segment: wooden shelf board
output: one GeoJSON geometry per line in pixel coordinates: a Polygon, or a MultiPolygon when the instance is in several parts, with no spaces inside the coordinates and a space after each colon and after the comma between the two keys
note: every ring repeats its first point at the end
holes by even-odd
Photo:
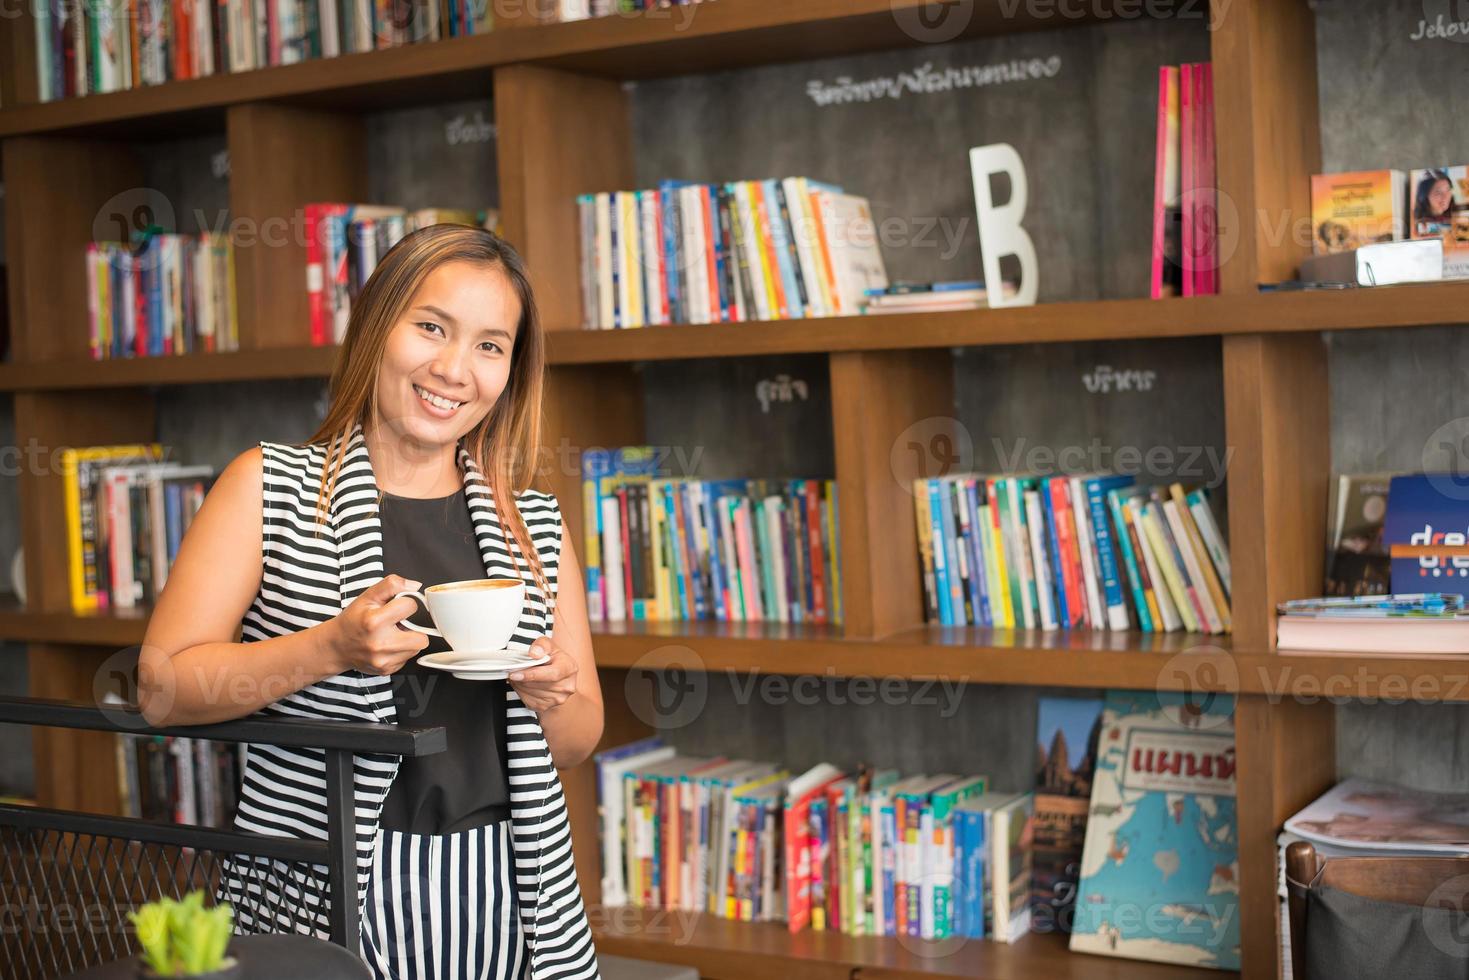
{"type": "MultiPolygon", "coordinates": [[[[905,29],[929,3],[919,0],[737,0],[558,24],[501,28],[490,33],[229,74],[0,110],[0,137],[44,133],[80,133],[127,138],[196,132],[200,125],[220,127],[223,108],[265,100],[356,111],[490,96],[493,68],[513,64],[536,64],[622,79],[654,78],[921,45],[934,34],[905,29]]],[[[951,15],[963,19],[963,28],[947,39],[1065,27],[1098,19],[1097,4],[1087,5],[1083,16],[1064,16],[1049,8],[1033,11],[1020,3],[1008,17],[1002,4],[962,4],[951,15]]]]}
{"type": "Polygon", "coordinates": [[[0,391],[25,391],[216,383],[298,378],[325,378],[330,375],[338,350],[336,346],[306,347],[168,356],[0,364],[0,391]]]}
{"type": "Polygon", "coordinates": [[[29,612],[12,593],[0,597],[0,639],[19,642],[56,643],[125,647],[141,643],[149,613],[143,608],[113,610],[103,613],[80,615],[69,612],[29,612]]]}
{"type": "Polygon", "coordinates": [[[1033,307],[730,324],[676,325],[624,330],[550,330],[547,354],[552,364],[566,364],[818,352],[975,346],[1008,344],[1460,324],[1469,318],[1469,281],[1354,290],[1269,294],[1240,297],[1213,296],[1159,301],[1141,299],[1039,304],[1033,307]]]}
{"type": "Polygon", "coordinates": [[[599,667],[652,669],[676,665],[713,672],[930,679],[954,683],[1008,684],[1092,688],[1181,688],[1208,684],[1211,677],[1230,678],[1229,638],[1183,634],[1077,631],[1019,631],[923,626],[874,640],[847,639],[828,629],[757,624],[697,623],[602,624],[593,633],[599,667]]]}
{"type": "MultiPolygon", "coordinates": [[[[1335,292],[1271,294],[1241,298],[1216,296],[1164,301],[1126,300],[1044,304],[1026,308],[709,325],[678,325],[626,330],[548,330],[548,363],[564,365],[871,350],[931,348],[1244,333],[1455,325],[1469,319],[1469,281],[1335,292]]],[[[0,391],[49,390],[245,381],[330,376],[337,347],[305,347],[163,357],[0,364],[0,391]]]]}
{"type": "Polygon", "coordinates": [[[985,980],[1160,980],[1200,980],[1238,975],[1211,970],[1149,963],[1069,952],[1064,935],[1028,935],[1012,946],[983,940],[940,943],[882,937],[853,937],[830,931],[790,934],[783,923],[743,923],[695,913],[619,907],[593,908],[593,926],[599,952],[696,967],[701,975],[728,980],[780,978],[784,980],[864,980],[951,976],[985,980]]]}
{"type": "MultiPolygon", "coordinates": [[[[922,626],[878,639],[847,639],[834,627],[761,623],[663,622],[593,625],[593,636],[598,667],[659,669],[675,665],[707,671],[752,674],[935,679],[953,683],[1063,687],[1215,691],[1307,700],[1365,699],[1469,702],[1469,654],[1436,656],[1339,653],[1254,652],[1235,649],[1231,637],[1181,633],[1158,634],[1094,631],[1020,631],[922,626]]],[[[67,612],[27,612],[12,595],[0,596],[0,640],[121,647],[142,644],[149,610],[138,608],[77,615],[67,612]]]]}

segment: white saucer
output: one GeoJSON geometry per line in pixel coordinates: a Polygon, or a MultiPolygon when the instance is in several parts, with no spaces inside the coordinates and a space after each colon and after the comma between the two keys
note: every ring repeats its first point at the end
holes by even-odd
{"type": "Polygon", "coordinates": [[[494,651],[478,652],[449,651],[424,655],[418,659],[422,665],[430,668],[449,672],[455,677],[468,680],[504,680],[512,672],[545,664],[550,661],[550,656],[528,657],[516,651],[503,649],[494,651]]]}

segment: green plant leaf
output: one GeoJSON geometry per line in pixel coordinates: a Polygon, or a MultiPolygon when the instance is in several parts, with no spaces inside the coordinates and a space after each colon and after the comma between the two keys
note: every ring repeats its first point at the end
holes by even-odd
{"type": "Polygon", "coordinates": [[[170,940],[170,922],[168,909],[159,903],[148,903],[127,914],[134,925],[139,944],[143,947],[145,961],[154,972],[164,976],[172,975],[173,967],[170,940]]]}

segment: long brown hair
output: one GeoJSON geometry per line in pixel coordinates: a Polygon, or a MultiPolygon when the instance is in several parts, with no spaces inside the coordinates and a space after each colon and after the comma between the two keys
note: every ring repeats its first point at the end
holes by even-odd
{"type": "MultiPolygon", "coordinates": [[[[545,364],[544,339],[535,301],[523,260],[511,245],[490,231],[465,225],[438,224],[410,233],[385,254],[352,305],[349,322],[330,380],[330,409],[309,443],[325,445],[328,457],[317,500],[317,513],[324,516],[342,466],[351,429],[378,417],[377,384],[388,337],[428,276],[443,264],[459,261],[503,271],[520,299],[521,315],[511,354],[510,374],[506,387],[487,416],[461,439],[462,445],[486,477],[500,522],[525,558],[544,596],[550,594],[541,562],[514,499],[531,484],[540,447],[542,401],[545,364]]],[[[520,559],[510,550],[518,568],[520,559]]]]}

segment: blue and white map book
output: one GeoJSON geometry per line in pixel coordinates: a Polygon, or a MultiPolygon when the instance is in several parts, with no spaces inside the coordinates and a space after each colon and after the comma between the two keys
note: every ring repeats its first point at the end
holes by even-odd
{"type": "Polygon", "coordinates": [[[1226,695],[1111,690],[1105,698],[1070,949],[1075,951],[1232,970],[1240,969],[1240,937],[1233,698],[1226,695]]]}

